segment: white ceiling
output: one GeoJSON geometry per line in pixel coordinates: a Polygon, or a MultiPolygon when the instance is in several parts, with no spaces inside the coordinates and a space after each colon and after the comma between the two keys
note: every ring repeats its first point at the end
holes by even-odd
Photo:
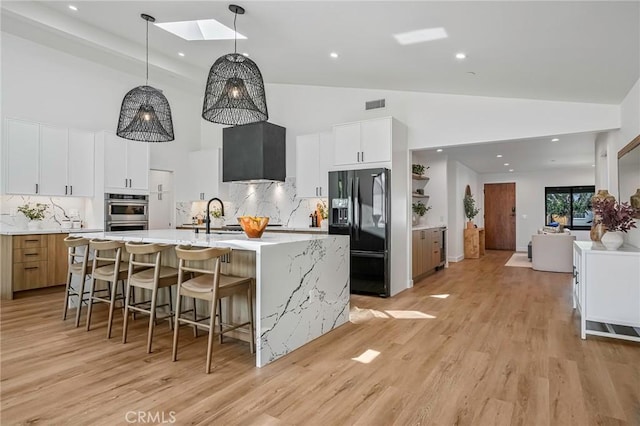
{"type": "Polygon", "coordinates": [[[439,153],[434,149],[428,151],[431,158],[438,155],[446,155],[448,159],[458,161],[480,174],[499,173],[508,173],[511,168],[517,173],[547,170],[563,170],[579,168],[585,168],[592,169],[595,162],[595,142],[596,134],[588,133],[556,136],[560,141],[552,142],[553,137],[479,144],[450,147],[443,147],[443,151],[439,153]],[[503,164],[509,162],[509,167],[503,164]],[[502,157],[498,158],[499,153],[502,157]]]}
{"type": "MultiPolygon", "coordinates": [[[[550,2],[531,1],[413,2],[387,1],[242,1],[247,13],[238,17],[238,31],[249,38],[238,42],[238,52],[248,52],[261,69],[265,82],[401,90],[489,96],[619,104],[640,76],[640,1],[584,1],[550,2]],[[447,39],[402,46],[395,41],[392,34],[443,26],[449,35],[447,39]],[[454,59],[457,52],[464,52],[469,56],[463,61],[454,59]],[[330,59],[329,52],[339,52],[339,60],[330,59]]],[[[2,1],[2,30],[118,69],[144,75],[145,24],[140,13],[150,13],[159,22],[213,18],[232,28],[234,15],[228,10],[228,1],[2,1]],[[75,4],[79,10],[75,13],[67,7],[75,4]]],[[[553,143],[548,138],[448,147],[442,153],[480,173],[502,173],[513,167],[515,172],[590,167],[594,160],[594,134],[560,135],[561,142],[553,143]]],[[[216,58],[233,50],[233,41],[187,41],[155,27],[150,27],[150,83],[162,85],[164,80],[199,94],[204,86],[208,70],[216,58]]]]}
{"type": "MultiPolygon", "coordinates": [[[[640,1],[586,1],[561,2],[517,1],[485,2],[313,1],[251,1],[239,3],[248,11],[237,19],[238,31],[249,38],[238,42],[238,51],[249,53],[259,66],[266,82],[389,89],[475,95],[619,104],[640,75],[640,1]],[[432,27],[445,27],[449,38],[405,46],[397,44],[392,34],[432,27]],[[462,50],[469,56],[465,61],[456,60],[454,55],[462,50]],[[328,57],[333,50],[341,55],[336,61],[328,57]]],[[[144,24],[139,13],[151,13],[159,22],[213,18],[232,27],[233,15],[227,8],[229,1],[70,1],[2,2],[2,30],[115,66],[139,70],[144,59],[144,24]],[[70,2],[79,7],[76,13],[67,8],[70,2]]],[[[151,62],[155,69],[178,79],[191,81],[194,87],[203,87],[208,69],[217,57],[234,49],[231,41],[187,41],[152,26],[150,30],[151,62]],[[177,52],[185,52],[185,58],[178,57],[177,52]]]]}

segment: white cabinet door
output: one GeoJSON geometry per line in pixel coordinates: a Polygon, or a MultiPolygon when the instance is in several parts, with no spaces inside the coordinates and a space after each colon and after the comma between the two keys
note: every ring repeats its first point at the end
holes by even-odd
{"type": "Polygon", "coordinates": [[[192,200],[208,200],[214,197],[224,199],[226,196],[226,186],[222,181],[221,170],[221,153],[220,149],[214,149],[210,150],[205,150],[190,152],[189,155],[190,179],[189,191],[186,195],[187,199],[192,200]]]}
{"type": "Polygon", "coordinates": [[[333,164],[334,154],[334,147],[333,134],[329,132],[325,133],[321,133],[319,140],[319,171],[318,178],[319,196],[324,198],[328,197],[328,172],[333,164]]]}
{"type": "Polygon", "coordinates": [[[319,170],[320,134],[300,135],[296,140],[296,194],[298,198],[318,197],[320,184],[319,179],[319,170]]]}
{"type": "Polygon", "coordinates": [[[40,128],[40,149],[39,153],[40,159],[40,187],[39,194],[45,195],[60,196],[69,195],[69,187],[67,182],[68,156],[68,128],[41,125],[40,128]]]}
{"type": "Polygon", "coordinates": [[[133,141],[128,141],[127,158],[127,176],[129,180],[129,188],[137,190],[149,190],[149,183],[148,179],[149,175],[149,144],[145,142],[133,141]]]}
{"type": "Polygon", "coordinates": [[[369,120],[361,122],[361,152],[360,161],[366,163],[383,162],[387,162],[391,161],[392,122],[391,117],[381,119],[369,120]]]}
{"type": "Polygon", "coordinates": [[[35,123],[26,122],[18,120],[6,120],[7,128],[7,181],[6,192],[14,194],[38,194],[39,186],[39,125],[35,123]]]}
{"type": "Polygon", "coordinates": [[[361,136],[360,123],[349,123],[351,124],[346,124],[334,126],[334,165],[340,165],[355,164],[359,162],[360,154],[360,144],[361,136]]]}
{"type": "Polygon", "coordinates": [[[70,129],[68,141],[68,173],[69,195],[85,197],[92,197],[94,194],[94,183],[95,165],[94,161],[95,153],[94,133],[90,132],[70,129]]]}
{"type": "Polygon", "coordinates": [[[127,163],[127,151],[128,141],[118,137],[114,134],[105,132],[104,137],[104,160],[105,182],[105,187],[113,189],[123,189],[128,188],[127,163]]]}

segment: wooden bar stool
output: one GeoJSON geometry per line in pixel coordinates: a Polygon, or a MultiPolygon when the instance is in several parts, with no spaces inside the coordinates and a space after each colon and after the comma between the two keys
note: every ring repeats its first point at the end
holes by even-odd
{"type": "Polygon", "coordinates": [[[146,313],[150,315],[147,346],[147,354],[152,352],[152,341],[156,317],[156,308],[168,305],[157,306],[158,288],[169,288],[169,302],[170,314],[159,319],[163,319],[172,317],[170,286],[177,283],[178,272],[176,268],[161,265],[161,252],[170,247],[170,245],[126,242],[125,248],[130,254],[126,295],[125,299],[123,333],[123,343],[126,343],[128,327],[129,310],[146,313]],[[131,290],[136,288],[149,289],[152,293],[150,301],[134,303],[130,303],[131,290]],[[135,267],[149,268],[135,273],[135,267]],[[144,256],[155,258],[151,261],[145,261],[144,256]],[[146,309],[140,305],[150,304],[150,308],[146,309]]]}
{"type": "Polygon", "coordinates": [[[86,331],[90,330],[92,314],[92,310],[94,302],[100,302],[109,304],[109,311],[107,331],[107,338],[111,338],[112,323],[116,300],[122,300],[124,304],[125,294],[125,280],[127,279],[129,266],[128,262],[122,260],[122,253],[126,244],[120,241],[98,240],[93,239],[89,243],[89,247],[93,252],[93,263],[89,294],[88,309],[86,324],[86,331]],[[100,280],[107,283],[107,288],[102,290],[97,290],[98,294],[96,296],[95,281],[100,280]],[[120,280],[122,287],[121,295],[117,297],[117,284],[120,280]],[[106,292],[106,298],[102,295],[106,292]]]}
{"type": "Polygon", "coordinates": [[[222,335],[243,326],[249,326],[250,340],[250,351],[254,354],[254,341],[253,303],[252,292],[253,278],[248,278],[220,274],[221,257],[230,253],[232,249],[224,248],[192,248],[184,246],[180,246],[175,248],[179,261],[179,270],[175,320],[173,342],[172,360],[177,361],[177,349],[180,323],[185,323],[208,329],[209,333],[207,349],[207,357],[205,372],[209,374],[211,365],[213,337],[215,330],[215,317],[218,316],[220,341],[222,344],[222,335]],[[222,315],[218,309],[221,305],[220,299],[241,293],[247,297],[248,321],[240,324],[222,324],[222,315]],[[185,296],[210,302],[210,317],[194,321],[180,317],[181,297],[185,296]],[[202,261],[216,259],[212,270],[186,265],[192,261],[202,261]],[[185,274],[200,274],[184,282],[185,274]],[[208,324],[200,321],[208,320],[208,324]]]}
{"type": "Polygon", "coordinates": [[[71,296],[78,296],[78,305],[76,310],[75,327],[78,327],[80,319],[83,301],[87,301],[84,297],[84,286],[87,276],[87,266],[89,251],[89,240],[85,238],[68,236],[63,240],[68,250],[68,268],[63,313],[63,320],[66,320],[69,302],[71,296]],[[75,290],[71,285],[73,275],[80,275],[79,289],[75,290]]]}

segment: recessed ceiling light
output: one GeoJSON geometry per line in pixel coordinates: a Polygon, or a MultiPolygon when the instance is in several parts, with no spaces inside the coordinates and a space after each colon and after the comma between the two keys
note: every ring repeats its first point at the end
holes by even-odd
{"type": "Polygon", "coordinates": [[[595,164],[590,165],[593,167],[595,167],[595,164]]]}
{"type": "Polygon", "coordinates": [[[504,163],[504,166],[508,166],[511,164],[509,163],[504,163]]]}
{"type": "Polygon", "coordinates": [[[436,152],[443,152],[443,149],[437,149],[436,152]]]}
{"type": "Polygon", "coordinates": [[[501,158],[504,156],[500,154],[497,154],[496,156],[497,158],[501,158]]]}
{"type": "Polygon", "coordinates": [[[559,140],[559,138],[554,138],[550,141],[554,142],[558,142],[559,140]]]}
{"type": "Polygon", "coordinates": [[[334,52],[331,52],[330,55],[330,57],[335,59],[339,57],[338,53],[334,52]]]}
{"type": "Polygon", "coordinates": [[[440,27],[436,28],[423,29],[402,33],[392,35],[400,45],[407,45],[424,42],[447,38],[448,36],[444,28],[440,27]]]}
{"type": "Polygon", "coordinates": [[[459,53],[458,53],[454,56],[458,59],[464,59],[466,58],[466,54],[461,52],[459,53]]]}
{"type": "Polygon", "coordinates": [[[509,169],[509,172],[514,172],[514,169],[509,169]]]}
{"type": "Polygon", "coordinates": [[[246,57],[249,57],[249,53],[245,52],[243,52],[242,55],[246,57]]]}
{"type": "Polygon", "coordinates": [[[68,8],[73,11],[78,11],[78,8],[76,6],[72,5],[68,5],[68,8]]]}
{"type": "Polygon", "coordinates": [[[182,52],[178,52],[178,55],[182,57],[183,57],[186,55],[182,52]]]}
{"type": "MultiPolygon", "coordinates": [[[[213,19],[208,19],[204,20],[184,21],[174,22],[156,23],[154,24],[162,29],[189,41],[196,40],[223,40],[234,39],[234,30],[213,19]]],[[[237,32],[237,39],[246,39],[247,37],[237,32]]]]}

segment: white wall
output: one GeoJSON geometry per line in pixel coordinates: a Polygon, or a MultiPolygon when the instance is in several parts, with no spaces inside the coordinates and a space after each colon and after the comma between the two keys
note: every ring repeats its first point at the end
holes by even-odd
{"type": "MultiPolygon", "coordinates": [[[[619,150],[640,134],[640,78],[625,98],[621,105],[621,117],[622,125],[619,132],[620,138],[618,139],[617,150],[619,150]]],[[[640,220],[636,219],[636,224],[637,228],[629,231],[625,236],[625,243],[636,247],[640,247],[640,220]]],[[[617,177],[617,163],[615,163],[615,174],[617,177]]],[[[624,202],[629,200],[620,200],[624,202]]]]}
{"type": "MultiPolygon", "coordinates": [[[[516,251],[526,251],[532,235],[545,225],[545,201],[544,188],[550,186],[595,185],[595,170],[591,167],[554,171],[544,171],[525,173],[512,173],[486,174],[480,175],[480,188],[478,200],[484,205],[484,199],[482,189],[485,183],[497,183],[516,182],[516,251]]],[[[576,235],[578,240],[589,240],[588,231],[571,231],[576,235]]]]}
{"type": "MultiPolygon", "coordinates": [[[[420,221],[419,225],[447,225],[448,218],[447,175],[447,156],[433,151],[414,151],[412,154],[412,164],[421,164],[429,168],[424,175],[430,178],[426,184],[422,181],[412,181],[413,189],[424,187],[425,195],[429,195],[429,199],[425,204],[431,208],[420,221]]],[[[418,201],[419,199],[413,200],[418,201]]]]}
{"type": "MultiPolygon", "coordinates": [[[[144,76],[124,73],[6,33],[2,33],[2,117],[12,117],[94,131],[106,130],[115,131],[123,96],[131,89],[145,83],[144,76]]],[[[164,84],[161,88],[171,105],[175,136],[174,142],[151,144],[150,166],[155,169],[176,171],[177,179],[186,168],[187,151],[200,149],[200,108],[197,95],[164,84]]],[[[149,84],[154,85],[152,74],[149,84]]]]}
{"type": "MultiPolygon", "coordinates": [[[[469,185],[472,193],[476,201],[476,206],[481,207],[479,177],[477,173],[463,164],[457,161],[449,161],[447,166],[448,168],[448,212],[449,221],[448,226],[448,259],[455,262],[464,259],[464,230],[467,220],[465,216],[463,202],[466,186],[469,185]]],[[[481,219],[483,213],[482,209],[474,221],[480,228],[483,223],[481,219]]]]}

